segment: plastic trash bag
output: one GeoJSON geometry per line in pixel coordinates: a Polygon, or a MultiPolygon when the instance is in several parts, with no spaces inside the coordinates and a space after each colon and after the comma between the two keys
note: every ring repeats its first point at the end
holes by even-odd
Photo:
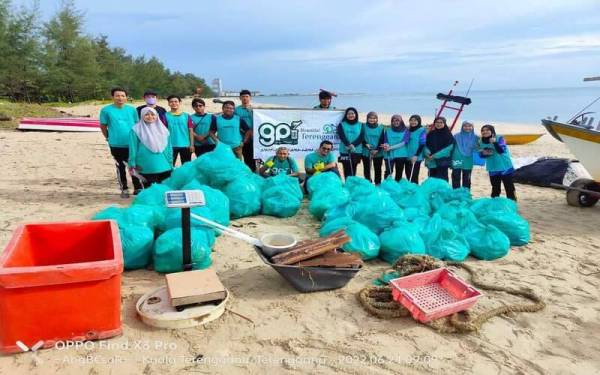
{"type": "Polygon", "coordinates": [[[229,199],[231,217],[238,218],[255,215],[259,214],[261,209],[261,190],[260,185],[257,180],[250,175],[244,175],[242,176],[237,176],[237,179],[226,185],[223,191],[229,199]]]}
{"type": "Polygon", "coordinates": [[[374,259],[378,256],[380,248],[380,242],[378,236],[367,228],[366,226],[347,218],[339,218],[324,224],[319,232],[320,236],[326,236],[335,232],[343,228],[351,239],[351,241],[343,245],[342,249],[348,252],[357,253],[364,260],[374,259]]]}
{"type": "Polygon", "coordinates": [[[322,219],[325,223],[335,219],[340,218],[346,218],[353,219],[355,212],[355,206],[348,203],[329,208],[325,213],[322,219]]]}
{"type": "Polygon", "coordinates": [[[298,178],[294,177],[284,174],[279,174],[269,178],[264,179],[264,183],[263,190],[266,191],[272,188],[276,188],[280,189],[301,200],[303,199],[304,195],[301,188],[299,183],[298,178]]]}
{"type": "Polygon", "coordinates": [[[164,211],[161,207],[145,205],[132,205],[123,212],[123,220],[130,225],[135,225],[144,226],[154,231],[156,227],[160,225],[165,220],[164,211]]]}
{"type": "Polygon", "coordinates": [[[331,187],[333,188],[321,189],[314,193],[309,203],[309,212],[316,218],[320,220],[328,209],[347,203],[350,198],[348,191],[339,187],[331,187]]]}
{"type": "MultiPolygon", "coordinates": [[[[177,228],[181,229],[182,225],[181,223],[182,217],[182,210],[177,208],[169,208],[164,222],[164,226],[160,230],[165,231],[177,228]]],[[[191,213],[205,218],[214,221],[214,217],[212,212],[209,207],[203,206],[197,206],[190,209],[191,213]]],[[[193,217],[190,217],[190,224],[191,228],[205,229],[210,230],[214,230],[214,228],[207,224],[193,217]]]]}
{"type": "Polygon", "coordinates": [[[234,155],[232,149],[220,141],[213,151],[202,155],[198,158],[194,160],[193,164],[196,168],[199,175],[203,176],[211,187],[220,189],[239,178],[240,176],[252,173],[248,167],[234,155]]]}
{"type": "Polygon", "coordinates": [[[508,237],[512,246],[520,246],[528,244],[530,240],[530,232],[529,223],[522,217],[516,213],[502,212],[490,212],[489,214],[478,217],[478,219],[482,224],[493,225],[508,237]]]}
{"type": "MultiPolygon", "coordinates": [[[[426,215],[428,216],[431,212],[431,207],[429,202],[427,198],[423,193],[418,185],[410,183],[406,183],[402,188],[402,193],[400,194],[394,193],[390,194],[395,203],[400,207],[405,210],[409,208],[414,208],[418,209],[418,215],[426,215]]],[[[401,184],[398,185],[402,186],[401,184]]]]}
{"type": "Polygon", "coordinates": [[[123,226],[126,223],[124,219],[123,215],[126,209],[121,207],[115,206],[109,206],[96,213],[92,218],[92,220],[112,220],[116,221],[119,227],[123,226]]]}
{"type": "Polygon", "coordinates": [[[180,190],[183,186],[187,184],[196,178],[197,171],[195,167],[192,163],[188,162],[173,170],[170,177],[162,182],[164,184],[170,186],[174,190],[180,190]]]}
{"type": "Polygon", "coordinates": [[[164,184],[152,184],[151,186],[143,190],[134,198],[133,202],[134,206],[138,204],[143,205],[158,206],[166,208],[165,201],[165,192],[173,190],[171,187],[164,184]]]}
{"type": "MultiPolygon", "coordinates": [[[[183,271],[182,232],[180,228],[169,230],[160,235],[155,242],[153,254],[154,262],[154,269],[158,272],[165,273],[183,271]]],[[[211,255],[211,249],[214,242],[214,235],[212,231],[199,229],[192,229],[191,234],[191,253],[192,269],[203,269],[207,268],[212,264],[211,255]]]]}
{"type": "Polygon", "coordinates": [[[154,242],[154,234],[152,230],[145,226],[133,225],[122,225],[119,230],[124,261],[124,269],[129,270],[138,269],[147,267],[150,263],[152,258],[152,250],[154,242]]]}
{"type": "Polygon", "coordinates": [[[302,200],[295,195],[286,190],[287,188],[272,187],[272,188],[265,190],[262,195],[262,213],[264,214],[282,218],[294,216],[300,208],[302,200]]]}
{"type": "Polygon", "coordinates": [[[353,216],[354,220],[366,226],[372,231],[377,234],[381,233],[385,229],[391,227],[394,221],[403,220],[405,215],[388,193],[383,190],[375,190],[375,192],[368,195],[361,196],[361,200],[354,200],[350,202],[354,209],[355,214],[353,216]]]}
{"type": "Polygon", "coordinates": [[[430,199],[431,194],[435,192],[441,192],[453,189],[448,182],[442,179],[431,177],[429,177],[421,183],[420,188],[421,192],[425,195],[426,199],[430,199]]]}
{"type": "Polygon", "coordinates": [[[455,261],[463,261],[469,255],[469,245],[464,236],[455,229],[454,225],[443,220],[440,215],[436,213],[421,232],[421,236],[425,243],[427,254],[439,259],[455,261]]]}
{"type": "Polygon", "coordinates": [[[321,172],[310,177],[307,182],[307,189],[311,198],[313,193],[319,190],[327,190],[325,189],[333,190],[337,190],[343,187],[341,178],[335,173],[331,172],[321,172]]]}
{"type": "Polygon", "coordinates": [[[469,245],[471,255],[482,260],[494,260],[505,256],[508,254],[510,247],[510,241],[508,237],[493,225],[482,225],[480,224],[467,227],[463,233],[469,245]]]}
{"type": "Polygon", "coordinates": [[[205,201],[205,207],[207,207],[211,210],[213,219],[220,224],[225,226],[229,226],[230,220],[230,211],[229,198],[221,191],[200,183],[199,181],[193,180],[182,188],[185,190],[199,190],[204,193],[205,201]]]}
{"type": "Polygon", "coordinates": [[[360,199],[364,196],[376,193],[377,189],[372,183],[364,178],[355,176],[351,176],[346,179],[344,186],[349,192],[352,199],[360,199]]]}
{"type": "Polygon", "coordinates": [[[406,223],[399,226],[395,226],[384,231],[379,236],[381,247],[379,257],[389,263],[392,264],[401,256],[408,254],[426,254],[425,245],[420,235],[420,228],[413,224],[406,223]]]}
{"type": "Polygon", "coordinates": [[[473,200],[470,207],[471,211],[473,211],[477,217],[486,215],[489,213],[517,213],[517,204],[512,200],[502,197],[497,197],[495,198],[482,198],[473,200]]]}

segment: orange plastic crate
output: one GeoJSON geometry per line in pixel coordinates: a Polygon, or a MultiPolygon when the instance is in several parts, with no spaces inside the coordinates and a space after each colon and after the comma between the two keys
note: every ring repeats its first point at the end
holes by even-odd
{"type": "Polygon", "coordinates": [[[21,352],[17,340],[30,348],[42,339],[44,348],[52,347],[59,341],[77,341],[106,338],[122,334],[120,313],[121,276],[123,269],[123,261],[120,237],[117,225],[111,221],[86,221],[82,222],[25,224],[18,227],[0,257],[0,352],[8,353],[21,352]]]}
{"type": "Polygon", "coordinates": [[[411,314],[414,319],[422,322],[426,322],[471,308],[482,294],[474,288],[445,268],[440,268],[429,271],[415,274],[391,280],[392,293],[393,299],[403,305],[411,314]]]}

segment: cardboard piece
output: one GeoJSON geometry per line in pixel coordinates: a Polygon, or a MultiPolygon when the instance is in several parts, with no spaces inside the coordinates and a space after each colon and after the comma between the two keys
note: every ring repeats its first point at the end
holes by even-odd
{"type": "Polygon", "coordinates": [[[226,298],[226,293],[225,288],[219,279],[214,270],[210,269],[202,270],[188,271],[166,274],[167,289],[171,300],[172,307],[222,300],[226,298]]]}

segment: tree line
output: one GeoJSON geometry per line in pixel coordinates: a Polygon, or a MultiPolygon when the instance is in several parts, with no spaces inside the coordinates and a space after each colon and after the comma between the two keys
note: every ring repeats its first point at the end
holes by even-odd
{"type": "Polygon", "coordinates": [[[0,50],[2,54],[0,61],[0,95],[15,101],[38,102],[74,102],[95,99],[102,99],[110,97],[110,88],[117,86],[126,88],[130,96],[141,97],[146,89],[151,89],[162,96],[173,94],[181,96],[197,94],[207,97],[214,95],[203,79],[191,73],[171,72],[157,57],[133,56],[121,48],[110,46],[106,36],[89,36],[83,32],[84,14],[76,8],[72,0],[65,1],[55,15],[47,22],[41,22],[39,5],[36,1],[29,7],[14,8],[9,0],[0,0],[0,50]]]}

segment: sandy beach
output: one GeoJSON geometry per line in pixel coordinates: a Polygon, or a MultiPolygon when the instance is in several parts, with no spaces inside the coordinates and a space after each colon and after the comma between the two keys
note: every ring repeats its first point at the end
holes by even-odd
{"type": "MultiPolygon", "coordinates": [[[[590,374],[600,373],[600,280],[598,256],[600,250],[599,205],[589,210],[568,206],[563,191],[517,184],[520,214],[531,224],[531,242],[526,246],[513,248],[505,258],[489,262],[468,258],[468,262],[486,282],[515,287],[530,287],[546,301],[547,307],[542,312],[517,314],[493,319],[484,325],[479,333],[462,335],[441,334],[408,318],[381,320],[368,314],[357,301],[356,294],[389,266],[381,260],[370,261],[344,289],[310,294],[299,294],[273,270],[262,262],[249,245],[235,239],[219,237],[214,248],[213,267],[233,296],[229,309],[248,318],[251,322],[229,312],[203,327],[179,330],[161,330],[145,326],[136,315],[135,303],[143,294],[164,284],[164,276],[149,270],[124,272],[122,286],[123,335],[82,348],[52,349],[0,357],[0,374],[157,374],[190,372],[212,374],[298,374],[303,373],[346,374],[590,374]]],[[[110,204],[128,205],[131,201],[119,198],[113,162],[101,133],[54,133],[2,131],[0,135],[0,152],[4,168],[0,186],[0,244],[4,247],[17,225],[26,222],[83,220],[110,204]]],[[[252,236],[282,228],[302,238],[315,238],[320,224],[308,213],[305,203],[298,215],[287,219],[259,216],[233,220],[252,236]]],[[[564,145],[547,134],[533,144],[510,147],[514,157],[533,156],[573,157],[564,145]]],[[[477,304],[475,312],[518,301],[513,297],[489,291],[477,304]]],[[[473,171],[473,196],[488,196],[490,188],[487,175],[482,168],[473,171]]],[[[72,114],[98,116],[100,105],[84,105],[61,109],[72,114]]],[[[532,127],[515,124],[500,124],[497,132],[531,132],[532,127]]],[[[220,105],[209,103],[208,111],[218,112],[220,105]]],[[[190,100],[183,102],[184,110],[191,111],[190,100]]],[[[381,115],[379,119],[386,124],[390,115],[381,115]]]]}

